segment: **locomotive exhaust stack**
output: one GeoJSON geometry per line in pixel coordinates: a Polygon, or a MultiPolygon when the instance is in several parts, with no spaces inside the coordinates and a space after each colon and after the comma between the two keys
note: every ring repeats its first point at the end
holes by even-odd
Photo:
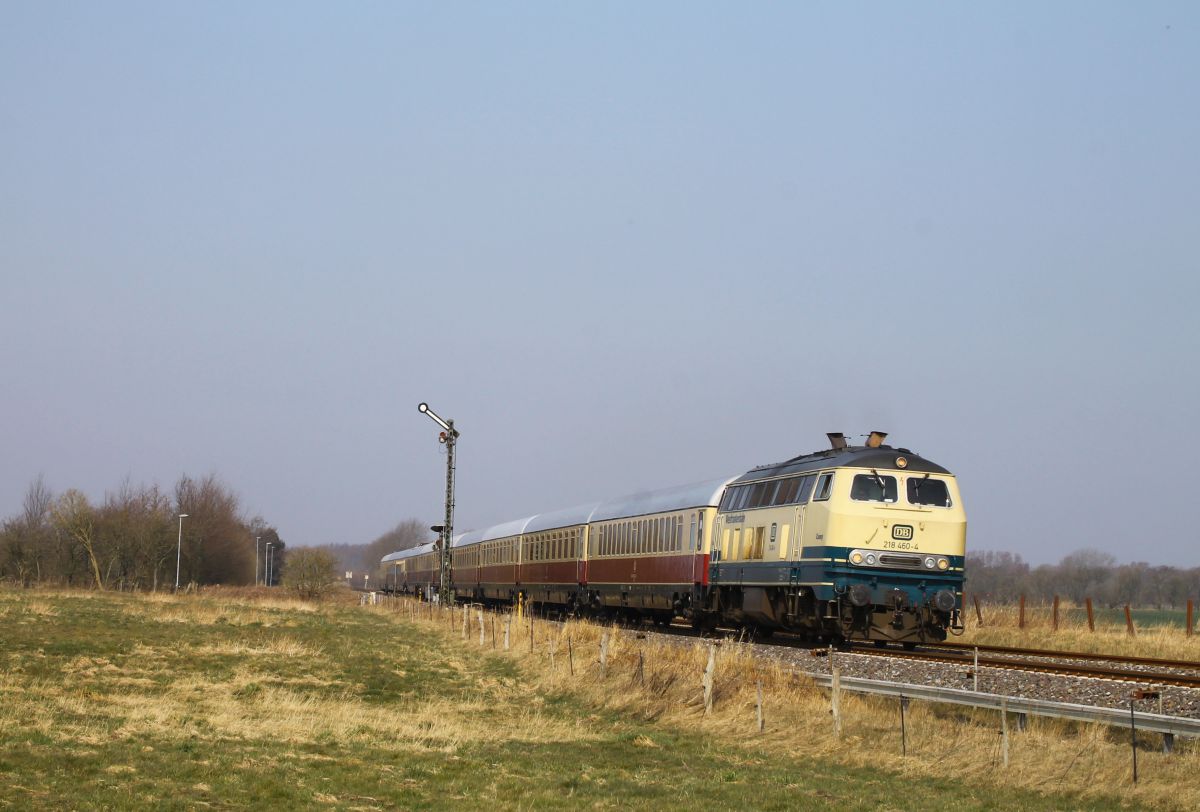
{"type": "Polygon", "coordinates": [[[833,450],[838,451],[845,449],[847,446],[847,442],[843,433],[839,432],[826,433],[833,450]]]}
{"type": "Polygon", "coordinates": [[[882,445],[884,440],[887,436],[887,432],[872,431],[869,436],[866,445],[870,448],[878,448],[882,445]]]}

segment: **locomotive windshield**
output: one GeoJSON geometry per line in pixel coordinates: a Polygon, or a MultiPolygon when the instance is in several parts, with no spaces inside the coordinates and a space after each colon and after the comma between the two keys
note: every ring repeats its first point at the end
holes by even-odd
{"type": "Polygon", "coordinates": [[[907,481],[907,497],[910,504],[926,505],[942,507],[950,507],[952,503],[949,494],[946,481],[926,477],[921,479],[911,478],[907,481]]]}
{"type": "Polygon", "coordinates": [[[897,501],[897,484],[895,476],[882,476],[876,473],[870,474],[859,474],[854,477],[851,490],[851,499],[858,501],[872,501],[893,503],[897,501]]]}

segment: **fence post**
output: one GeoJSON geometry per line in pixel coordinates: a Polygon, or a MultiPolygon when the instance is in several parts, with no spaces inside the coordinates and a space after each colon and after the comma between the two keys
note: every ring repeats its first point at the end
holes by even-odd
{"type": "Polygon", "coordinates": [[[1136,726],[1134,714],[1134,699],[1130,698],[1130,705],[1131,744],[1132,754],[1132,776],[1133,782],[1136,786],[1138,780],[1137,757],[1136,726]]]}
{"type": "Polygon", "coordinates": [[[1129,604],[1126,604],[1124,608],[1127,625],[1127,633],[1131,636],[1136,636],[1136,632],[1134,626],[1131,613],[1131,608],[1129,604]]]}
{"type": "Polygon", "coordinates": [[[832,671],[831,700],[831,710],[834,726],[834,732],[836,737],[840,738],[841,732],[841,720],[840,705],[841,691],[840,668],[834,667],[832,671]]]}
{"type": "Polygon", "coordinates": [[[1060,600],[1058,595],[1054,595],[1053,598],[1052,621],[1052,629],[1057,632],[1059,629],[1059,610],[1060,600]]]}
{"type": "Polygon", "coordinates": [[[1089,631],[1094,633],[1095,629],[1095,623],[1092,599],[1089,597],[1085,599],[1089,631]]]}
{"type": "Polygon", "coordinates": [[[606,676],[607,660],[609,638],[608,631],[602,634],[600,645],[600,668],[602,677],[606,676]]]}
{"type": "Polygon", "coordinates": [[[1001,746],[1003,767],[1007,769],[1009,765],[1009,743],[1007,719],[1007,699],[1001,699],[1001,730],[1002,742],[1001,746]]]}
{"type": "Polygon", "coordinates": [[[713,692],[715,665],[715,647],[710,644],[708,661],[702,678],[703,696],[705,711],[705,715],[711,714],[713,702],[713,692]]]}
{"type": "Polygon", "coordinates": [[[978,684],[979,678],[979,668],[978,659],[979,651],[978,646],[974,647],[973,678],[973,691],[978,692],[979,688],[978,684]]]}
{"type": "Polygon", "coordinates": [[[503,640],[504,644],[504,650],[506,651],[510,650],[510,636],[512,621],[512,616],[511,613],[506,616],[506,622],[504,630],[504,636],[503,640]]]}
{"type": "Polygon", "coordinates": [[[643,688],[645,684],[644,673],[644,658],[643,651],[639,648],[638,655],[638,671],[639,683],[643,688]]]}
{"type": "Polygon", "coordinates": [[[479,626],[479,646],[483,646],[485,642],[485,625],[482,607],[477,610],[477,618],[479,626]]]}
{"type": "Polygon", "coordinates": [[[760,734],[765,731],[765,724],[763,712],[763,696],[762,679],[757,680],[757,700],[756,705],[757,725],[757,729],[760,734]]]}
{"type": "Polygon", "coordinates": [[[900,708],[900,716],[902,740],[902,757],[906,757],[906,734],[905,713],[908,703],[908,698],[901,694],[899,698],[900,708]]]}
{"type": "Polygon", "coordinates": [[[1191,637],[1194,631],[1194,604],[1192,599],[1187,600],[1186,615],[1186,636],[1191,637]]]}
{"type": "Polygon", "coordinates": [[[1026,599],[1024,594],[1021,594],[1019,600],[1019,621],[1018,625],[1019,629],[1025,629],[1025,605],[1026,599]]]}
{"type": "Polygon", "coordinates": [[[981,611],[980,602],[977,595],[972,595],[975,610],[977,618],[978,625],[982,627],[984,623],[983,617],[981,611]]]}
{"type": "Polygon", "coordinates": [[[569,635],[567,639],[568,644],[568,648],[570,671],[570,675],[573,677],[575,673],[573,655],[573,648],[572,639],[569,635]]]}

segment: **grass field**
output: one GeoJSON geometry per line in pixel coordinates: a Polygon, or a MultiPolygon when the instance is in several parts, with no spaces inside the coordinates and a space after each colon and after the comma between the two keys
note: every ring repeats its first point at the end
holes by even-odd
{"type": "Polygon", "coordinates": [[[1185,635],[1186,615],[1183,611],[1135,610],[1131,612],[1135,627],[1135,636],[1128,635],[1123,609],[1113,610],[1096,608],[1095,613],[1095,631],[1089,630],[1085,609],[1064,604],[1060,609],[1059,628],[1053,629],[1051,606],[1026,605],[1025,628],[1019,628],[1019,608],[1014,605],[984,605],[982,609],[983,623],[979,623],[972,605],[963,613],[966,629],[964,636],[951,639],[957,642],[1033,647],[1069,651],[1099,652],[1195,661],[1200,663],[1200,635],[1185,635]]]}
{"type": "Polygon", "coordinates": [[[460,615],[416,619],[409,606],[308,605],[246,593],[172,597],[78,592],[0,591],[0,809],[196,809],[201,808],[476,809],[637,809],[688,806],[708,808],[881,810],[1195,808],[1200,757],[1189,744],[1172,757],[1142,753],[1142,785],[1128,787],[1128,743],[1108,730],[1035,723],[1012,742],[1012,769],[1000,770],[997,738],[987,717],[914,705],[909,716],[909,757],[902,759],[893,708],[846,696],[842,738],[832,737],[827,695],[807,682],[756,663],[737,645],[719,650],[714,711],[705,716],[699,692],[706,648],[657,650],[632,634],[580,624],[537,624],[534,653],[528,651],[528,627],[514,627],[511,652],[492,642],[490,618],[482,647],[475,627],[463,640],[460,615]],[[760,680],[764,686],[766,730],[758,733],[753,700],[760,680]],[[609,634],[608,668],[600,674],[596,647],[602,634],[609,634]]]}

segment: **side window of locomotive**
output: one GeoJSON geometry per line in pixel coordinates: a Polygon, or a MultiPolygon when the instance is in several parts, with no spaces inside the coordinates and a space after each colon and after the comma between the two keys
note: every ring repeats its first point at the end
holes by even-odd
{"type": "Polygon", "coordinates": [[[814,483],[817,478],[812,475],[805,475],[801,481],[795,502],[802,504],[807,503],[812,492],[814,483]]]}
{"type": "Polygon", "coordinates": [[[909,477],[906,482],[907,490],[907,496],[909,503],[916,505],[925,505],[941,507],[951,507],[952,503],[946,482],[938,479],[909,477]]]}
{"type": "Polygon", "coordinates": [[[780,505],[790,504],[795,502],[798,494],[802,479],[801,477],[794,477],[780,481],[773,503],[773,504],[780,505]]]}
{"type": "Polygon", "coordinates": [[[723,512],[731,511],[733,502],[734,502],[739,489],[732,487],[727,487],[722,498],[719,509],[723,512]]]}
{"type": "Polygon", "coordinates": [[[775,482],[761,482],[757,483],[753,486],[747,508],[756,508],[770,504],[770,499],[773,494],[775,487],[775,482]]]}
{"type": "Polygon", "coordinates": [[[745,485],[736,489],[737,494],[731,508],[736,511],[744,509],[747,505],[751,492],[753,486],[745,485]]]}
{"type": "Polygon", "coordinates": [[[859,474],[854,477],[851,490],[851,499],[857,501],[867,501],[893,503],[897,501],[897,483],[894,476],[881,476],[873,474],[859,474]]]}
{"type": "Polygon", "coordinates": [[[832,487],[833,473],[827,473],[821,474],[817,480],[815,491],[813,498],[814,501],[829,500],[832,487]]]}

